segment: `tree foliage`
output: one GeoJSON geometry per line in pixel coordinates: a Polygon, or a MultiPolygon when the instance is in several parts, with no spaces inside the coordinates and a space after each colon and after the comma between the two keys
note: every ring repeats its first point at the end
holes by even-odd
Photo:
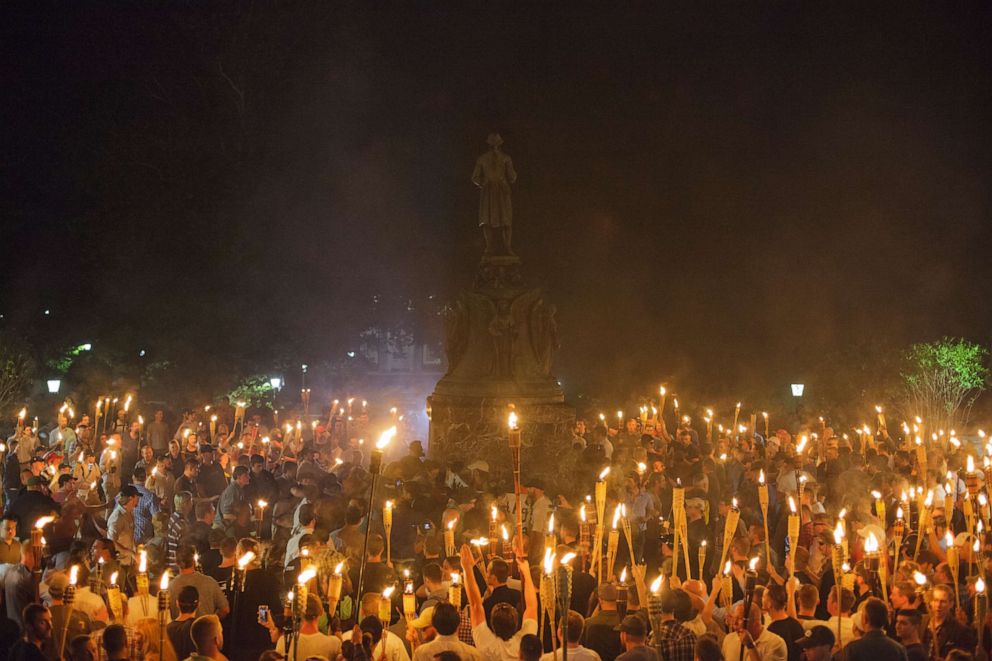
{"type": "Polygon", "coordinates": [[[906,354],[906,365],[902,374],[905,398],[904,406],[908,415],[921,415],[930,429],[951,429],[966,423],[972,406],[987,384],[989,373],[986,363],[989,355],[988,348],[963,339],[945,337],[938,341],[914,344],[906,354]]]}
{"type": "Polygon", "coordinates": [[[34,375],[35,367],[29,346],[18,338],[4,333],[0,338],[0,410],[6,409],[8,405],[22,397],[26,394],[34,375]]]}

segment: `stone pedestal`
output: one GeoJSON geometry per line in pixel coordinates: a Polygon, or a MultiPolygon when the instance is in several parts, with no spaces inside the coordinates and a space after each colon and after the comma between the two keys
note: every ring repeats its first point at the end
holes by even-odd
{"type": "Polygon", "coordinates": [[[521,420],[524,475],[541,473],[547,480],[563,468],[553,463],[569,445],[575,410],[565,404],[563,394],[550,369],[558,344],[555,306],[547,302],[541,288],[529,286],[523,276],[519,259],[514,256],[484,256],[472,290],[466,290],[446,308],[444,316],[448,370],[427,401],[430,418],[429,455],[445,460],[457,455],[467,463],[478,458],[489,462],[494,471],[509,470],[510,454],[507,445],[507,417],[512,405],[521,420]]]}

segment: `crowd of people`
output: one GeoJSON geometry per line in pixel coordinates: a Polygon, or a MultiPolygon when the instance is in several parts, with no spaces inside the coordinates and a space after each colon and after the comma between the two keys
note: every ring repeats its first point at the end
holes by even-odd
{"type": "Polygon", "coordinates": [[[989,513],[982,445],[950,435],[889,434],[888,428],[834,430],[823,421],[807,429],[759,433],[754,424],[704,430],[681,418],[671,432],[662,420],[628,419],[614,427],[577,420],[572,439],[576,471],[554,484],[544,482],[525,464],[516,483],[509,463],[497,467],[470,457],[426,458],[422,442],[400,437],[381,468],[370,462],[369,422],[347,424],[335,415],[309,424],[278,424],[271,418],[189,410],[171,424],[160,410],[147,422],[121,409],[108,421],[84,416],[73,426],[63,410],[49,430],[20,423],[3,448],[4,521],[0,531],[0,653],[10,659],[159,659],[414,661],[717,661],[793,661],[985,658],[991,643],[985,585],[989,513]]]}

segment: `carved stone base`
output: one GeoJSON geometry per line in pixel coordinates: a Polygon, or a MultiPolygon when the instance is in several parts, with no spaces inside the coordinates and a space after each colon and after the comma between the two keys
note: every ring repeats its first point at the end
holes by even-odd
{"type": "Polygon", "coordinates": [[[523,479],[537,477],[542,479],[549,490],[557,491],[574,475],[575,463],[580,453],[571,450],[571,434],[575,420],[575,409],[560,402],[530,402],[520,399],[450,397],[436,394],[427,399],[430,416],[429,456],[442,461],[449,461],[456,458],[466,463],[479,459],[488,461],[493,477],[512,479],[512,462],[507,440],[507,420],[509,405],[513,404],[521,422],[522,441],[521,462],[523,479]]]}

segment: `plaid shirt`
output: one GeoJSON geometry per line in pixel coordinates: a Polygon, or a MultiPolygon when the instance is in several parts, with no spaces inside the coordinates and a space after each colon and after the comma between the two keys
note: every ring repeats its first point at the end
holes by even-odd
{"type": "Polygon", "coordinates": [[[458,639],[462,642],[474,646],[475,644],[474,638],[472,632],[472,626],[469,606],[462,607],[460,614],[460,620],[458,628],[456,632],[458,639]]]}
{"type": "MultiPolygon", "coordinates": [[[[137,630],[129,626],[124,626],[127,639],[127,646],[128,658],[133,659],[145,659],[146,645],[143,634],[137,630]]],[[[100,629],[90,634],[91,640],[95,643],[97,651],[97,655],[94,661],[107,661],[107,654],[103,644],[103,633],[106,629],[100,629]]]]}
{"type": "Polygon", "coordinates": [[[653,644],[662,661],[694,661],[694,650],[697,639],[696,635],[677,621],[673,619],[661,622],[654,635],[653,644]]]}

